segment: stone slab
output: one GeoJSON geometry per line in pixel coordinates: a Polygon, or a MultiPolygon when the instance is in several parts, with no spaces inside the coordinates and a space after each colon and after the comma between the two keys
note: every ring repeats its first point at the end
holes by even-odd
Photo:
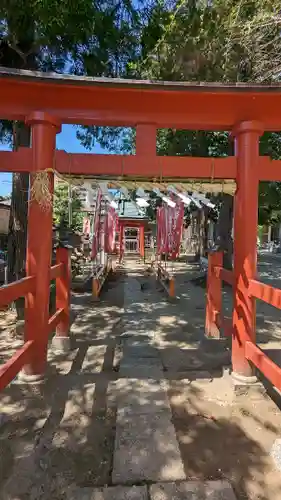
{"type": "Polygon", "coordinates": [[[134,367],[141,366],[149,368],[154,367],[152,368],[157,368],[163,371],[163,367],[161,362],[160,359],[152,357],[142,358],[138,358],[134,357],[124,356],[124,352],[120,363],[120,367],[134,367]]]}
{"type": "Polygon", "coordinates": [[[147,360],[144,359],[138,360],[135,357],[133,362],[131,358],[126,361],[123,357],[120,363],[119,372],[119,377],[135,378],[139,378],[143,379],[148,378],[158,379],[160,380],[164,378],[163,368],[159,362],[153,358],[147,358],[147,360]]]}
{"type": "Polygon", "coordinates": [[[212,372],[205,371],[201,370],[203,371],[196,371],[174,372],[165,372],[165,378],[168,380],[174,381],[179,380],[185,380],[187,384],[188,382],[191,383],[195,381],[196,381],[197,384],[207,384],[211,383],[214,377],[211,373],[212,372]]]}
{"type": "Polygon", "coordinates": [[[135,345],[131,343],[132,344],[125,344],[124,349],[123,347],[124,357],[135,358],[143,358],[154,359],[154,358],[158,359],[159,355],[158,350],[154,347],[149,345],[148,343],[136,344],[135,345]]]}
{"type": "Polygon", "coordinates": [[[221,480],[223,481],[208,481],[204,483],[197,481],[187,481],[179,483],[164,483],[152,485],[150,488],[150,496],[151,500],[225,500],[236,500],[232,487],[227,481],[221,480]]]}
{"type": "Polygon", "coordinates": [[[114,398],[118,407],[118,413],[122,416],[126,416],[143,413],[144,414],[151,414],[166,411],[170,412],[170,405],[166,390],[167,384],[163,381],[159,381],[151,379],[120,379],[111,384],[111,394],[114,398]]]}
{"type": "MultiPolygon", "coordinates": [[[[134,377],[142,379],[146,378],[149,379],[158,379],[160,380],[164,378],[164,374],[162,368],[159,364],[155,363],[138,363],[136,360],[134,363],[128,362],[121,362],[119,372],[120,377],[132,378],[134,377]]],[[[153,359],[154,358],[148,358],[153,359]]]]}
{"type": "Polygon", "coordinates": [[[181,372],[201,370],[201,369],[205,370],[204,364],[202,360],[202,353],[197,349],[182,349],[171,347],[172,348],[161,349],[161,356],[163,364],[166,370],[173,372],[181,372]]]}
{"type": "Polygon", "coordinates": [[[155,331],[155,321],[150,317],[150,313],[146,313],[146,314],[141,316],[137,316],[135,312],[131,314],[124,317],[124,331],[134,331],[134,337],[141,336],[145,335],[150,338],[155,331]]]}
{"type": "Polygon", "coordinates": [[[148,492],[146,486],[134,486],[130,487],[122,486],[117,486],[113,487],[108,487],[100,489],[87,487],[88,488],[75,488],[75,490],[69,492],[67,496],[67,500],[148,500],[148,492]]]}
{"type": "Polygon", "coordinates": [[[106,345],[101,345],[99,346],[89,346],[86,353],[85,358],[84,358],[81,370],[84,373],[99,373],[102,371],[104,360],[104,358],[107,347],[106,345]]]}
{"type": "MultiPolygon", "coordinates": [[[[132,331],[125,331],[121,334],[121,338],[123,338],[125,346],[147,346],[155,348],[153,344],[154,340],[155,332],[154,330],[147,330],[139,331],[132,333],[132,331]]],[[[158,348],[157,350],[158,354],[159,354],[158,348]]]]}
{"type": "Polygon", "coordinates": [[[79,417],[79,414],[84,415],[91,416],[93,411],[94,396],[96,388],[96,384],[95,383],[91,384],[86,384],[80,388],[69,389],[67,399],[65,403],[64,412],[62,422],[67,422],[70,418],[75,417],[79,417]]]}
{"type": "Polygon", "coordinates": [[[211,353],[216,354],[220,353],[225,352],[229,343],[229,338],[227,337],[213,338],[215,337],[207,337],[205,334],[201,340],[200,345],[200,347],[207,353],[211,353]]]}
{"type": "Polygon", "coordinates": [[[149,490],[151,500],[166,500],[170,499],[175,500],[205,500],[205,496],[204,487],[203,483],[196,481],[186,481],[188,482],[174,483],[161,483],[152,485],[149,490]]]}
{"type": "Polygon", "coordinates": [[[224,480],[220,480],[216,481],[207,481],[205,484],[205,489],[206,499],[211,500],[236,500],[236,497],[230,483],[224,480]]]}
{"type": "Polygon", "coordinates": [[[112,478],[113,484],[130,484],[142,481],[172,481],[186,479],[185,475],[178,444],[175,433],[174,427],[167,415],[134,415],[129,419],[118,420],[116,428],[116,434],[112,478]]]}
{"type": "Polygon", "coordinates": [[[136,331],[128,330],[126,330],[119,336],[120,342],[123,346],[128,345],[136,345],[141,344],[139,345],[150,344],[154,341],[155,333],[154,331],[149,331],[145,330],[141,331],[140,330],[136,331]]]}

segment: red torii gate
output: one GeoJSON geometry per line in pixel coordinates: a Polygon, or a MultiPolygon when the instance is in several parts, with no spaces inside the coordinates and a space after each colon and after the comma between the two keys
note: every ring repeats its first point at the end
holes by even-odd
{"type": "MultiPolygon", "coordinates": [[[[233,320],[231,325],[233,373],[237,378],[249,384],[253,379],[254,366],[258,367],[275,386],[281,389],[281,370],[255,344],[255,297],[281,309],[281,291],[256,281],[256,250],[258,203],[258,184],[260,180],[281,180],[281,162],[259,156],[259,139],[264,131],[275,131],[281,128],[281,85],[266,86],[240,84],[232,85],[154,82],[86,78],[2,69],[0,71],[0,118],[26,121],[32,128],[32,147],[14,152],[0,152],[0,171],[28,172],[47,171],[52,182],[54,169],[65,174],[117,177],[174,178],[236,179],[237,187],[234,214],[234,272],[230,273],[223,269],[220,253],[210,257],[206,325],[207,333],[212,333],[213,327],[221,325],[221,279],[233,284],[234,300],[233,320]],[[87,124],[136,127],[136,156],[93,155],[72,155],[55,151],[55,139],[62,123],[87,124]],[[235,140],[235,157],[218,159],[204,158],[160,157],[156,156],[156,130],[169,127],[177,129],[230,130],[235,140]]],[[[4,305],[21,296],[26,296],[25,346],[0,369],[0,388],[8,384],[22,367],[32,379],[42,377],[45,371],[48,334],[58,325],[58,335],[67,338],[69,323],[69,269],[66,253],[60,248],[57,266],[50,267],[52,224],[52,211],[43,211],[34,199],[29,204],[27,267],[27,277],[14,284],[0,288],[0,305],[4,305]],[[54,278],[58,279],[57,312],[49,319],[49,281],[54,278]],[[45,237],[38,239],[38,228],[45,237]]]]}
{"type": "Polygon", "coordinates": [[[145,257],[145,228],[147,225],[147,220],[139,220],[133,219],[119,218],[118,225],[119,223],[119,262],[122,262],[125,253],[124,246],[124,234],[126,227],[131,228],[135,228],[139,230],[139,250],[140,256],[143,260],[145,257]]]}

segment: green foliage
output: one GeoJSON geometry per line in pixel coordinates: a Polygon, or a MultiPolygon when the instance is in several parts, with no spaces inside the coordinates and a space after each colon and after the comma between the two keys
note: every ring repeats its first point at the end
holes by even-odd
{"type": "MultiPolygon", "coordinates": [[[[270,82],[280,79],[281,56],[280,17],[280,0],[188,0],[141,0],[136,3],[128,0],[108,0],[104,2],[83,0],[2,0],[0,4],[0,63],[5,66],[65,72],[84,75],[186,81],[255,82],[270,82]]],[[[159,155],[225,156],[233,151],[226,132],[185,131],[168,129],[158,131],[157,150],[159,155]]],[[[97,142],[110,152],[130,154],[135,152],[135,130],[94,126],[78,129],[77,136],[86,149],[92,149],[97,142]]],[[[279,183],[262,184],[260,191],[260,220],[265,221],[275,220],[281,210],[279,203],[279,183]]],[[[265,133],[260,142],[260,152],[275,158],[281,158],[281,146],[280,133],[265,133]]],[[[11,139],[11,124],[1,121],[0,141],[8,143],[11,139]]]]}
{"type": "MultiPolygon", "coordinates": [[[[89,0],[2,0],[0,4],[0,64],[7,67],[31,69],[98,76],[123,76],[128,63],[133,59],[139,43],[139,28],[141,24],[140,19],[144,14],[141,1],[137,10],[129,0],[108,0],[104,2],[89,0]]],[[[2,122],[0,129],[0,141],[12,142],[12,125],[7,122],[2,122]]]]}
{"type": "Polygon", "coordinates": [[[165,129],[161,129],[158,131],[157,142],[157,151],[159,155],[168,155],[175,156],[179,155],[184,156],[194,156],[198,157],[207,156],[225,156],[230,153],[231,145],[229,141],[229,134],[226,132],[189,131],[183,130],[165,129]]]}
{"type": "Polygon", "coordinates": [[[259,189],[259,225],[271,224],[273,225],[281,222],[281,182],[261,182],[259,189]]]}
{"type": "Polygon", "coordinates": [[[77,137],[85,148],[89,150],[93,149],[96,143],[99,143],[101,147],[116,154],[133,154],[135,151],[135,129],[118,127],[108,127],[86,126],[81,126],[77,131],[77,137]]]}
{"type": "Polygon", "coordinates": [[[4,196],[0,196],[0,202],[5,202],[6,200],[6,202],[11,200],[11,196],[10,195],[6,195],[4,196]]]}
{"type": "MultiPolygon", "coordinates": [[[[281,59],[280,50],[281,46],[280,33],[281,21],[279,0],[253,0],[244,2],[227,0],[229,1],[224,2],[225,8],[224,27],[228,34],[228,40],[224,54],[225,59],[230,54],[238,49],[243,56],[243,61],[248,68],[248,75],[251,80],[263,82],[271,82],[276,79],[280,80],[280,69],[281,59]]],[[[216,3],[221,4],[222,0],[217,0],[216,3]]]]}
{"type": "MultiPolygon", "coordinates": [[[[89,38],[93,33],[94,14],[95,10],[93,0],[62,0],[1,0],[0,5],[0,64],[7,67],[31,69],[38,69],[44,71],[72,71],[73,62],[73,55],[88,42],[89,38]]],[[[2,120],[0,127],[0,142],[12,144],[12,123],[2,120]]]]}
{"type": "Polygon", "coordinates": [[[54,200],[53,217],[55,225],[62,227],[67,227],[75,231],[81,232],[83,228],[83,219],[84,215],[82,211],[82,206],[81,201],[77,193],[73,189],[70,196],[70,190],[68,185],[64,183],[58,183],[56,186],[54,196],[54,200]]]}
{"type": "MultiPolygon", "coordinates": [[[[242,82],[271,82],[276,79],[280,79],[281,51],[280,24],[280,0],[254,0],[242,2],[238,0],[199,0],[186,2],[152,2],[146,22],[141,32],[139,56],[133,58],[127,66],[126,76],[145,79],[199,81],[242,82]]],[[[168,129],[158,131],[157,144],[157,153],[161,155],[224,156],[234,152],[227,132],[188,131],[168,129]]],[[[87,128],[79,138],[90,147],[95,140],[112,152],[117,144],[117,152],[131,152],[135,148],[130,143],[133,137],[127,130],[109,129],[87,128]]],[[[260,186],[259,211],[260,223],[269,223],[281,219],[281,202],[279,183],[264,183],[260,186]]],[[[277,131],[273,133],[265,132],[260,142],[260,153],[276,159],[281,157],[281,134],[277,131]]]]}
{"type": "Polygon", "coordinates": [[[73,49],[79,45],[86,44],[93,33],[95,8],[95,3],[91,0],[77,0],[74,2],[71,0],[2,0],[0,8],[0,34],[1,40],[6,41],[9,46],[22,60],[22,64],[26,65],[27,59],[30,54],[34,54],[39,57],[38,64],[43,63],[48,54],[55,56],[66,56],[68,51],[72,52],[73,49]]]}
{"type": "Polygon", "coordinates": [[[157,77],[161,79],[215,81],[233,82],[238,81],[269,81],[280,75],[280,54],[281,42],[279,34],[281,21],[279,0],[253,0],[249,1],[233,0],[214,0],[212,1],[200,1],[178,2],[179,8],[173,8],[177,13],[171,21],[167,23],[164,33],[160,35],[148,54],[144,51],[137,67],[137,72],[150,78],[157,77]]]}

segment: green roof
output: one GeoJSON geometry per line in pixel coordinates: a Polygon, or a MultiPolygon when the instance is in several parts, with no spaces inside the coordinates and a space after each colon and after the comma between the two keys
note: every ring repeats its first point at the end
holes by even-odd
{"type": "Polygon", "coordinates": [[[147,217],[144,211],[140,209],[134,201],[128,200],[120,200],[117,212],[118,213],[118,217],[122,219],[147,219],[147,217]]]}

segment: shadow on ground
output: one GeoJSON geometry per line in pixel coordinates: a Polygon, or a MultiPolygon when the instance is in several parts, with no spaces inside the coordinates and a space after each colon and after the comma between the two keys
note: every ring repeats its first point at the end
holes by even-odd
{"type": "MultiPolygon", "coordinates": [[[[148,284],[128,306],[124,323],[124,285],[129,284],[128,277],[122,272],[108,284],[99,304],[93,304],[87,294],[73,296],[73,310],[77,315],[72,327],[74,341],[73,350],[67,355],[49,354],[49,369],[46,386],[29,387],[13,384],[1,395],[1,409],[8,416],[1,428],[0,445],[0,497],[4,499],[73,499],[75,488],[89,488],[111,484],[116,440],[116,426],[126,425],[131,433],[138,433],[141,438],[135,445],[139,468],[145,470],[151,458],[146,451],[148,445],[157,452],[158,464],[153,464],[158,480],[169,480],[169,475],[175,467],[175,454],[164,415],[169,414],[177,435],[183,467],[184,478],[204,480],[211,479],[229,479],[239,499],[271,500],[278,497],[281,487],[281,478],[270,456],[271,446],[278,437],[281,421],[280,412],[272,402],[264,397],[258,400],[248,398],[234,399],[229,377],[224,373],[230,358],[227,350],[215,356],[202,350],[201,343],[204,321],[204,302],[201,291],[187,284],[184,296],[178,302],[170,303],[157,288],[151,276],[144,278],[141,267],[129,272],[129,278],[148,284]],[[137,359],[135,369],[126,373],[121,361],[127,348],[146,344],[157,351],[156,361],[143,360],[146,375],[137,359]],[[133,339],[127,334],[130,327],[137,332],[133,339]]],[[[119,445],[125,449],[131,442],[131,434],[126,440],[122,434],[119,445]]]]}

